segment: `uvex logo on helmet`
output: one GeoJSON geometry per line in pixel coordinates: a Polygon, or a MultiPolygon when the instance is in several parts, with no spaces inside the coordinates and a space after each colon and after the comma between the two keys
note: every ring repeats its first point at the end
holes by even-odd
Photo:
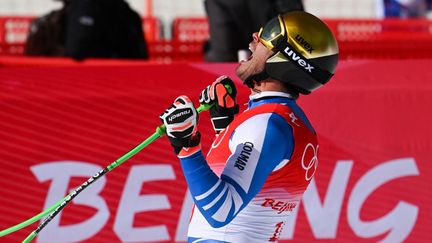
{"type": "Polygon", "coordinates": [[[297,42],[303,46],[311,55],[314,49],[301,35],[298,34],[295,36],[295,40],[297,40],[297,42]]]}
{"type": "Polygon", "coordinates": [[[285,54],[291,58],[292,60],[296,62],[305,69],[309,72],[312,73],[312,69],[314,69],[314,67],[309,64],[306,60],[302,59],[300,55],[296,54],[290,47],[286,47],[284,50],[285,54]]]}

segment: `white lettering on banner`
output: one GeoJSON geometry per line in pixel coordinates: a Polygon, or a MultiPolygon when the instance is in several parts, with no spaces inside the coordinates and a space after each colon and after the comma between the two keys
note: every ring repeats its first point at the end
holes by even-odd
{"type": "Polygon", "coordinates": [[[402,242],[408,237],[416,222],[419,210],[417,206],[404,202],[399,202],[395,208],[385,216],[374,221],[370,221],[366,222],[361,220],[360,213],[362,206],[368,197],[379,187],[392,180],[403,177],[419,175],[419,171],[413,158],[404,158],[386,162],[378,165],[363,176],[354,187],[348,202],[347,215],[349,224],[357,236],[365,238],[377,236],[386,233],[388,233],[384,239],[380,241],[389,243],[398,242],[402,242]]]}
{"type": "Polygon", "coordinates": [[[353,161],[339,161],[336,166],[328,186],[326,194],[322,204],[321,203],[315,181],[311,182],[303,197],[302,201],[309,224],[310,223],[313,234],[318,239],[331,239],[336,238],[336,236],[342,205],[344,196],[348,183],[352,167],[353,161]]]}
{"type": "MultiPolygon", "coordinates": [[[[76,242],[85,240],[90,238],[99,232],[103,228],[109,217],[109,213],[107,205],[105,201],[99,194],[105,186],[106,179],[103,177],[80,193],[73,201],[74,204],[85,205],[97,210],[97,213],[90,218],[83,222],[71,225],[64,225],[60,226],[59,222],[62,212],[52,219],[50,223],[38,234],[37,242],[52,242],[60,243],[65,242],[76,242]]],[[[102,168],[96,165],[84,162],[72,161],[58,161],[41,164],[31,167],[32,172],[40,182],[51,181],[51,183],[44,206],[45,209],[49,208],[66,195],[70,179],[75,176],[86,177],[92,176],[96,172],[101,170],[102,168]]]]}
{"type": "MultiPolygon", "coordinates": [[[[404,202],[400,202],[392,211],[382,218],[369,222],[361,221],[360,216],[361,208],[365,201],[373,192],[384,184],[395,179],[407,176],[414,176],[419,174],[414,158],[405,158],[378,164],[362,177],[354,187],[348,199],[348,203],[347,216],[349,225],[358,236],[364,238],[376,237],[388,233],[384,239],[379,242],[403,242],[413,229],[418,216],[418,207],[414,205],[404,202]]],[[[338,161],[325,195],[324,199],[320,200],[314,178],[311,182],[310,185],[303,195],[302,204],[315,237],[318,239],[337,239],[336,235],[342,206],[343,197],[345,193],[353,161],[338,161]],[[324,201],[323,206],[321,206],[320,201],[324,201]]],[[[297,207],[289,217],[282,233],[281,239],[293,239],[295,230],[295,224],[297,217],[297,207]]]]}
{"type": "Polygon", "coordinates": [[[132,167],[126,182],[119,205],[117,212],[116,219],[114,223],[114,230],[122,241],[127,242],[153,242],[170,240],[170,238],[167,227],[163,225],[144,227],[137,228],[133,226],[134,220],[134,215],[138,212],[142,212],[156,210],[162,210],[171,208],[170,204],[166,195],[161,194],[145,195],[139,195],[144,182],[160,180],[175,180],[175,175],[171,165],[142,165],[132,167]]]}
{"type": "MultiPolygon", "coordinates": [[[[302,200],[306,215],[311,226],[314,236],[318,239],[335,239],[344,196],[349,179],[353,162],[349,160],[347,161],[338,161],[338,162],[334,171],[327,189],[327,192],[324,199],[320,200],[318,191],[316,185],[315,180],[313,179],[304,194],[302,200]],[[323,204],[319,203],[323,200],[323,204]]],[[[290,215],[284,228],[281,239],[293,239],[294,235],[298,209],[300,207],[296,207],[290,215]]]]}
{"type": "MultiPolygon", "coordinates": [[[[380,163],[373,167],[356,182],[350,194],[345,197],[354,162],[350,160],[337,161],[322,200],[319,195],[315,179],[312,179],[310,185],[304,194],[302,201],[303,208],[313,234],[316,239],[337,239],[337,235],[343,203],[347,202],[347,221],[354,234],[361,238],[369,238],[382,236],[381,242],[402,242],[410,235],[416,223],[419,210],[418,206],[401,201],[388,213],[379,219],[368,221],[362,221],[360,213],[368,197],[376,190],[391,181],[403,177],[420,175],[414,158],[403,158],[380,163]]],[[[167,241],[184,242],[186,238],[187,227],[193,203],[190,193],[186,191],[174,239],[172,239],[165,224],[142,227],[134,227],[134,217],[137,213],[149,211],[170,210],[171,206],[166,195],[162,194],[146,195],[139,195],[145,182],[163,180],[176,180],[172,165],[158,164],[156,165],[136,165],[131,167],[119,203],[117,213],[114,220],[113,231],[122,241],[131,242],[154,242],[167,241]]],[[[89,239],[101,231],[106,224],[110,215],[106,202],[99,194],[104,188],[106,181],[106,177],[102,177],[74,199],[74,203],[87,206],[96,209],[97,213],[84,221],[71,225],[60,225],[60,215],[54,218],[39,235],[37,242],[77,242],[89,239]]],[[[71,178],[77,176],[89,178],[93,173],[102,170],[99,166],[84,162],[72,161],[60,161],[41,164],[30,168],[40,182],[51,181],[44,208],[50,207],[65,195],[71,178]]],[[[280,239],[294,239],[298,206],[290,215],[280,239]]]]}

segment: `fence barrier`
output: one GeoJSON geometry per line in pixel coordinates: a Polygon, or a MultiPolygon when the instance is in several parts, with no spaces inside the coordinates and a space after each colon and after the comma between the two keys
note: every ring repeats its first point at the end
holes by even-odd
{"type": "MultiPolygon", "coordinates": [[[[432,58],[432,21],[425,19],[387,19],[383,20],[359,19],[324,19],[336,36],[339,43],[341,59],[390,59],[413,58],[432,58]]],[[[156,17],[143,17],[143,28],[146,40],[148,44],[150,60],[161,62],[184,61],[203,61],[203,45],[209,37],[208,20],[204,17],[178,17],[172,21],[172,38],[168,40],[162,36],[163,23],[156,17]]],[[[0,20],[0,55],[7,55],[18,56],[23,55],[25,42],[32,17],[2,16],[0,20]]]]}

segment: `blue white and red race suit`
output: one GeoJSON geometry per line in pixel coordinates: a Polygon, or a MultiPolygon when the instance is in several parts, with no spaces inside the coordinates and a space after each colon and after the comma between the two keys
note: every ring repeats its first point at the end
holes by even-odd
{"type": "Polygon", "coordinates": [[[316,134],[303,112],[292,98],[288,94],[280,92],[262,92],[250,97],[249,106],[247,110],[236,117],[227,128],[220,133],[215,140],[206,158],[203,155],[199,147],[182,150],[179,155],[183,171],[195,204],[188,231],[188,242],[216,242],[249,243],[276,242],[288,216],[297,205],[314,174],[318,163],[317,155],[318,147],[316,134]]]}

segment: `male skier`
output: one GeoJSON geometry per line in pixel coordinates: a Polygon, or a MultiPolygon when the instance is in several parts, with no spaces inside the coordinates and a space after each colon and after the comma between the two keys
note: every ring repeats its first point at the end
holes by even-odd
{"type": "Polygon", "coordinates": [[[248,109],[234,117],[238,111],[238,106],[235,102],[236,90],[233,83],[228,77],[222,76],[202,91],[199,102],[213,105],[210,111],[211,119],[217,135],[207,156],[203,155],[200,144],[200,134],[197,129],[198,116],[191,100],[185,96],[180,96],[160,117],[166,126],[167,135],[178,157],[195,204],[188,231],[188,242],[216,242],[249,243],[276,242],[288,216],[297,205],[317,169],[319,148],[315,131],[296,101],[300,94],[309,94],[330,80],[336,68],[338,57],[338,47],[335,38],[329,29],[320,19],[306,12],[292,12],[274,17],[259,32],[253,34],[253,39],[249,47],[253,55],[247,60],[240,63],[236,70],[237,75],[251,91],[248,109]]]}

